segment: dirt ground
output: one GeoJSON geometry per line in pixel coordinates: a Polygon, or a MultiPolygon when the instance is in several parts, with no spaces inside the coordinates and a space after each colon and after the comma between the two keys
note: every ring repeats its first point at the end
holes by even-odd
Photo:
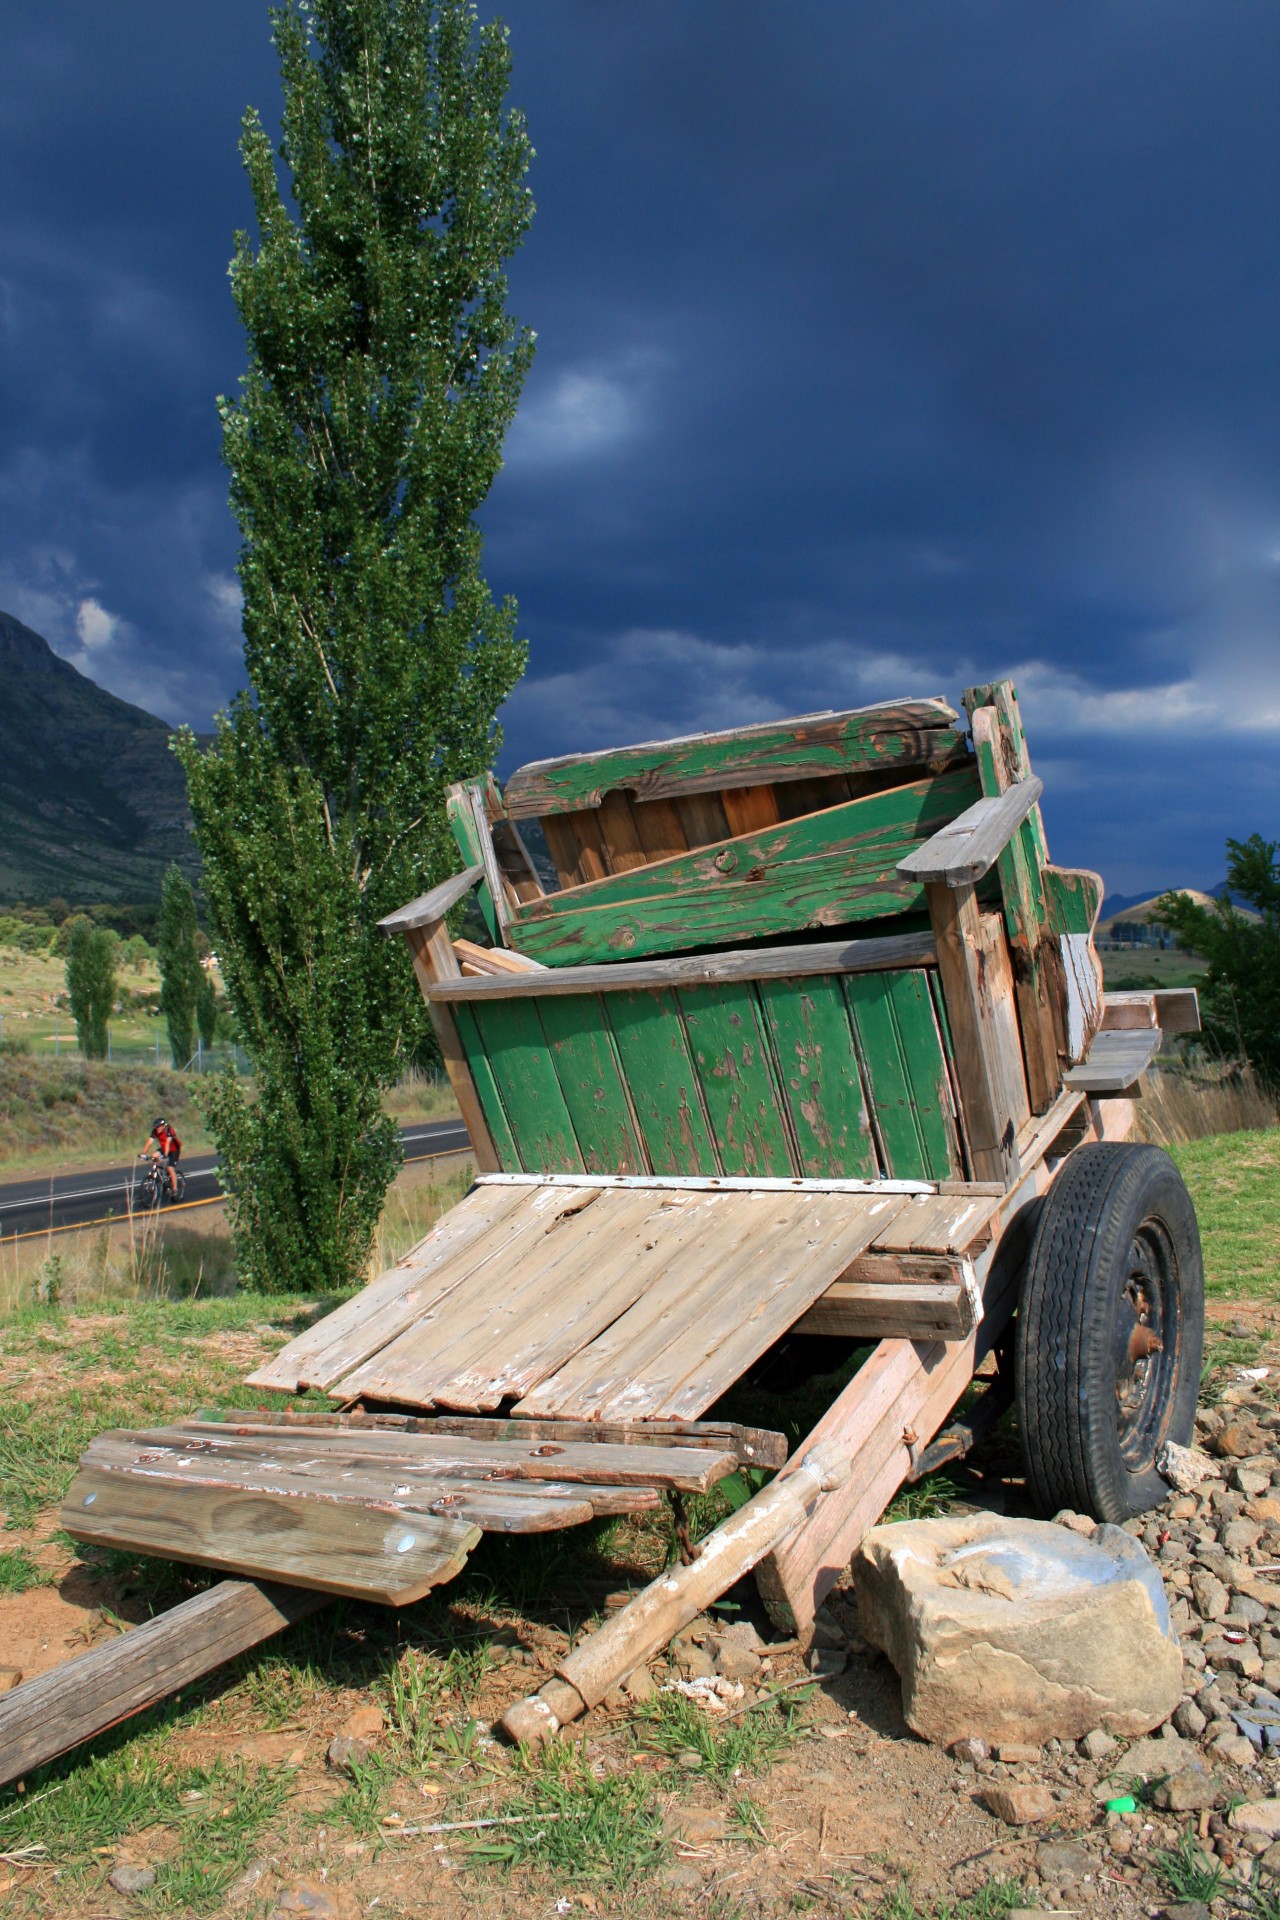
{"type": "MultiPolygon", "coordinates": [[[[602,1566],[553,1568],[525,1604],[509,1559],[478,1565],[477,1578],[398,1616],[339,1605],[152,1718],[99,1744],[102,1758],[60,1763],[0,1808],[0,1914],[122,1917],[128,1914],[399,1916],[686,1914],[726,1920],[797,1913],[880,1913],[897,1920],[966,1903],[970,1920],[995,1920],[1012,1906],[1107,1914],[1128,1920],[1160,1910],[1178,1891],[1159,1857],[1183,1843],[1214,1855],[1207,1813],[1105,1812],[1102,1798],[1128,1785],[1121,1747],[1099,1762],[1056,1742],[1032,1757],[958,1759],[913,1737],[903,1722],[896,1674],[861,1642],[848,1589],[833,1596],[823,1676],[813,1681],[794,1643],[781,1642],[745,1587],[707,1628],[755,1620],[762,1664],[732,1713],[713,1714],[664,1689],[683,1669],[657,1660],[647,1704],[619,1697],[586,1718],[559,1759],[521,1760],[488,1731],[505,1707],[546,1678],[576,1630],[629,1576],[625,1534],[602,1566]],[[1046,1785],[1055,1811],[1032,1827],[1005,1826],[982,1803],[987,1786],[1020,1778],[1046,1785]],[[136,1794],[161,1771],[173,1789],[151,1821],[136,1794]],[[361,1742],[354,1767],[333,1764],[331,1742],[342,1733],[361,1742]],[[571,1844],[560,1814],[590,1804],[591,1820],[571,1844]],[[131,1867],[157,1880],[124,1892],[131,1867]],[[31,1825],[39,1795],[47,1793],[45,1827],[31,1825]],[[110,1804],[95,1816],[91,1775],[110,1804]],[[433,1824],[498,1821],[431,1834],[433,1824]]],[[[146,1566],[72,1547],[48,1506],[0,1538],[48,1583],[0,1594],[0,1664],[32,1676],[110,1637],[179,1595],[158,1594],[146,1566]]],[[[0,1361],[0,1394],[22,1397],[107,1389],[125,1368],[78,1366],[64,1349],[0,1361]]],[[[1244,1364],[1280,1364],[1280,1340],[1271,1308],[1215,1302],[1221,1391],[1244,1364]]],[[[1019,1512],[1024,1502],[1011,1442],[1001,1437],[938,1497],[1019,1512]]],[[[1280,1761],[1265,1757],[1236,1768],[1210,1755],[1224,1805],[1280,1793],[1280,1761]]],[[[259,1333],[211,1335],[221,1366],[242,1375],[263,1350],[259,1333]]],[[[1218,1864],[1243,1876],[1250,1862],[1218,1844],[1218,1864]]],[[[631,1583],[653,1570],[632,1541],[631,1583]]],[[[1247,1390],[1265,1408],[1272,1392],[1264,1382],[1247,1390]]]]}

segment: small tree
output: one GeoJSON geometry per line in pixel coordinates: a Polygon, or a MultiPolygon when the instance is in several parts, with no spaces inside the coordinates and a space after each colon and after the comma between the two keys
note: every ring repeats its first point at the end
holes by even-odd
{"type": "Polygon", "coordinates": [[[134,934],[125,942],[123,950],[123,960],[138,974],[143,973],[151,956],[151,951],[145,939],[139,934],[134,934]]]}
{"type": "Polygon", "coordinates": [[[116,986],[115,965],[118,941],[112,931],[97,927],[85,916],[76,916],[71,923],[67,943],[66,981],[71,1013],[76,1025],[80,1050],[89,1059],[102,1059],[108,1055],[110,1017],[114,1006],[116,986]]]}
{"type": "Polygon", "coordinates": [[[207,1049],[214,1045],[217,1025],[217,999],[212,973],[202,968],[201,980],[196,1003],[196,1021],[202,1046],[207,1049]]]}
{"type": "Polygon", "coordinates": [[[524,668],[513,604],[495,605],[480,571],[481,539],[473,518],[494,481],[533,345],[507,312],[504,267],[533,211],[523,182],[530,151],[520,116],[505,109],[510,60],[501,26],[478,27],[470,0],[288,0],[272,14],[285,91],[282,148],[299,217],[285,207],[272,146],[256,114],[246,116],[242,149],[257,213],[258,245],[239,235],[231,279],[250,350],[240,397],[220,402],[233,505],[240,521],[247,693],[234,701],[205,754],[189,733],[180,740],[223,986],[254,1064],[254,1098],[230,1074],[219,1077],[206,1102],[233,1202],[237,1263],[247,1285],[295,1289],[343,1288],[359,1277],[399,1148],[380,1098],[426,1030],[405,957],[377,934],[376,920],[457,867],[443,809],[445,786],[489,767],[499,738],[493,716],[524,668]]]}
{"type": "Polygon", "coordinates": [[[1161,919],[1176,933],[1182,945],[1209,962],[1201,997],[1204,1031],[1223,1051],[1243,1055],[1266,1081],[1280,1086],[1280,845],[1255,834],[1245,841],[1228,839],[1228,892],[1209,910],[1179,894],[1165,895],[1160,903],[1161,919]],[[1231,902],[1236,895],[1256,911],[1260,919],[1245,918],[1231,902]]]}
{"type": "Polygon", "coordinates": [[[195,897],[190,883],[177,865],[171,865],[164,876],[156,941],[161,980],[160,1008],[165,1015],[173,1067],[185,1068],[194,1054],[197,1011],[203,976],[197,949],[198,924],[195,897]]]}

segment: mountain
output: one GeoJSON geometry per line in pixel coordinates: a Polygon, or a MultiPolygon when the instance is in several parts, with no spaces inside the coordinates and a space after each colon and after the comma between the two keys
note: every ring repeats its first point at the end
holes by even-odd
{"type": "Polygon", "coordinates": [[[58,895],[80,904],[116,900],[144,901],[158,898],[163,871],[174,859],[194,877],[199,863],[191,837],[184,776],[168,745],[170,730],[163,721],[103,690],[55,653],[41,636],[9,614],[0,612],[0,902],[39,901],[58,895]]]}

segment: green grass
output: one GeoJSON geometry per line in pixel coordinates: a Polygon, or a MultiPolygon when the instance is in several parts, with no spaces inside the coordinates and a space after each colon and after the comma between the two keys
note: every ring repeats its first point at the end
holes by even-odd
{"type": "Polygon", "coordinates": [[[532,1866],[562,1886],[587,1880],[602,1883],[621,1896],[639,1889],[660,1865],[667,1850],[651,1780],[637,1772],[596,1772],[579,1746],[554,1744],[527,1758],[525,1775],[514,1797],[503,1802],[502,1814],[521,1822],[480,1835],[466,1848],[469,1858],[532,1866]]]}
{"type": "Polygon", "coordinates": [[[733,1718],[709,1712],[680,1693],[664,1693],[639,1711],[636,1731],[645,1749],[675,1764],[683,1753],[696,1753],[701,1760],[700,1773],[726,1786],[737,1782],[742,1776],[764,1772],[800,1734],[803,1728],[805,1695],[799,1692],[782,1696],[776,1705],[757,1706],[733,1718]]]}
{"type": "Polygon", "coordinates": [[[48,1582],[49,1577],[24,1546],[0,1552],[0,1595],[17,1595],[48,1582]]]}
{"type": "Polygon", "coordinates": [[[1182,1833],[1173,1850],[1158,1852],[1155,1856],[1155,1872],[1164,1889],[1179,1900],[1200,1901],[1208,1905],[1224,1891],[1226,1880],[1223,1865],[1200,1848],[1191,1832],[1182,1833]]]}
{"type": "Polygon", "coordinates": [[[1233,1133],[1190,1142],[1170,1149],[1187,1183],[1196,1208],[1204,1251],[1208,1297],[1280,1300],[1280,1127],[1259,1131],[1233,1133]]]}

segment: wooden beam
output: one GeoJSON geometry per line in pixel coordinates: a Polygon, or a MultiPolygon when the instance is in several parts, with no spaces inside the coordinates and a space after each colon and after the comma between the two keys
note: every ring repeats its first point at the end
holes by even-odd
{"type": "Polygon", "coordinates": [[[801,978],[817,975],[891,971],[928,965],[936,962],[936,946],[931,932],[842,941],[813,942],[763,949],[731,950],[717,954],[595,965],[544,967],[531,963],[523,973],[464,978],[459,971],[430,984],[429,999],[440,1002],[687,986],[722,982],[801,978]]]}
{"type": "Polygon", "coordinates": [[[963,1338],[975,1324],[972,1303],[963,1284],[874,1283],[839,1279],[791,1328],[794,1334],[879,1339],[890,1337],[946,1340],[963,1338]]]}
{"type": "Polygon", "coordinates": [[[456,1102],[474,1150],[477,1168],[483,1172],[495,1172],[503,1165],[486,1120],[469,1063],[452,1011],[433,997],[433,988],[448,981],[461,981],[461,969],[443,921],[410,929],[406,933],[414,968],[456,1102]]]}
{"type": "Polygon", "coordinates": [[[1015,1117],[1009,1106],[1008,1091],[1015,1066],[1020,1074],[1021,1062],[1003,1061],[1000,1049],[1008,1044],[1007,1025],[997,1017],[988,970],[982,963],[982,921],[973,887],[931,883],[925,888],[938,954],[939,977],[953,1042],[955,1071],[972,1171],[976,1178],[1012,1180],[1018,1171],[1015,1117]]]}
{"type": "Polygon", "coordinates": [[[1043,794],[1043,782],[1036,776],[1026,776],[997,796],[985,796],[898,863],[898,873],[928,883],[936,882],[954,887],[978,882],[989,871],[1043,794]]]}
{"type": "Polygon", "coordinates": [[[0,1697],[0,1784],[16,1780],[160,1701],[328,1603],[328,1596],[315,1591],[248,1581],[226,1580],[106,1643],[59,1664],[0,1697]]]}
{"type": "Polygon", "coordinates": [[[513,774],[504,791],[504,808],[511,819],[598,807],[605,793],[622,789],[643,801],[845,773],[853,769],[946,761],[964,752],[954,710],[939,698],[805,716],[748,727],[530,763],[513,774]]]}
{"type": "Polygon", "coordinates": [[[483,867],[477,864],[467,868],[378,922],[378,926],[388,937],[418,929],[429,929],[439,923],[483,877],[483,867]]]}

